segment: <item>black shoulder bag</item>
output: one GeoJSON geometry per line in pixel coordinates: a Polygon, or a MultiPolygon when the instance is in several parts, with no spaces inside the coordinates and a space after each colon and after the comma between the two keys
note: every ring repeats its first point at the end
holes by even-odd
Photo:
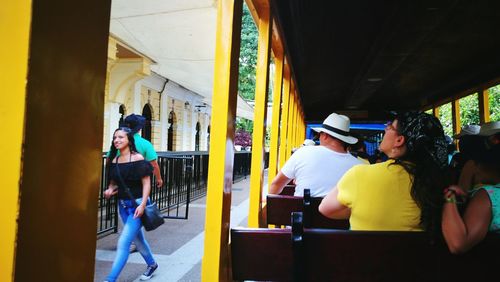
{"type": "MultiPolygon", "coordinates": [[[[157,228],[165,222],[163,217],[156,203],[151,203],[145,207],[143,215],[141,217],[141,221],[146,231],[151,231],[157,228]]],[[[138,205],[129,188],[125,183],[122,177],[119,169],[118,160],[116,162],[117,174],[129,198],[131,199],[137,209],[138,205]]]]}

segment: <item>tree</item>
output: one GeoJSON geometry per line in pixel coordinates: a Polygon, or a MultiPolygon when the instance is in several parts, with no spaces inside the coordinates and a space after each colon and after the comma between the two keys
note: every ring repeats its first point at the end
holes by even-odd
{"type": "Polygon", "coordinates": [[[460,110],[460,117],[461,125],[463,126],[465,125],[478,124],[480,123],[479,110],[479,106],[478,95],[479,94],[475,93],[474,94],[464,97],[459,100],[460,110]]]}
{"type": "Polygon", "coordinates": [[[489,94],[490,114],[490,120],[493,121],[500,121],[500,84],[489,89],[489,94]]]}
{"type": "MultiPolygon", "coordinates": [[[[460,115],[460,120],[461,126],[475,124],[480,125],[479,107],[478,92],[459,99],[460,115]]],[[[489,89],[489,107],[490,121],[500,121],[500,84],[489,89]]],[[[451,136],[453,135],[451,102],[443,105],[439,109],[439,118],[447,135],[451,136]]]]}
{"type": "Polygon", "coordinates": [[[236,120],[236,130],[242,130],[247,132],[250,134],[254,133],[253,132],[253,122],[254,121],[243,118],[237,117],[236,120]]]}
{"type": "Polygon", "coordinates": [[[239,74],[238,85],[239,93],[244,100],[254,100],[255,94],[255,83],[258,40],[258,32],[249,10],[246,4],[244,4],[242,20],[240,53],[239,62],[239,74]]]}

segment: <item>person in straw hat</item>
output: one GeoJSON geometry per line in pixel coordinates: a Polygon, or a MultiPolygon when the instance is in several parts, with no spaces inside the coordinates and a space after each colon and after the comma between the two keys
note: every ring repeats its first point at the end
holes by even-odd
{"type": "Polygon", "coordinates": [[[485,184],[496,184],[500,179],[500,157],[499,153],[500,147],[500,121],[489,122],[482,125],[475,136],[480,141],[477,141],[471,153],[468,154],[468,158],[464,162],[458,181],[458,185],[462,190],[466,192],[478,185],[485,184]]]}
{"type": "Polygon", "coordinates": [[[467,162],[463,170],[463,174],[469,175],[469,182],[463,182],[458,185],[452,185],[445,190],[444,195],[446,202],[443,209],[442,218],[442,227],[443,235],[450,251],[453,253],[462,253],[467,251],[484,239],[489,232],[500,233],[500,200],[500,121],[483,124],[480,129],[478,135],[484,137],[484,147],[482,152],[473,159],[467,162]],[[468,203],[462,217],[458,206],[457,205],[457,198],[469,196],[468,203]],[[468,194],[464,191],[472,187],[468,194]]]}
{"type": "Polygon", "coordinates": [[[296,186],[294,196],[303,196],[303,189],[310,189],[312,197],[324,197],[345,172],[355,165],[362,163],[346,151],[349,144],[355,144],[358,140],[350,135],[350,119],[346,116],[332,113],[323,122],[322,127],[312,128],[315,131],[319,133],[320,146],[304,146],[293,154],[273,180],[269,189],[269,194],[279,194],[282,190],[284,186],[294,179],[296,186]]]}

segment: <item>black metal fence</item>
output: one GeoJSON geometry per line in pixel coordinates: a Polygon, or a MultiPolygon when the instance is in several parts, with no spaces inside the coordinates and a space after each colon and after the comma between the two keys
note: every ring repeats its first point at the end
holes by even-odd
{"type": "MultiPolygon", "coordinates": [[[[155,187],[156,179],[152,176],[151,183],[152,188],[150,197],[152,201],[156,202],[166,218],[172,218],[187,219],[189,212],[189,203],[193,200],[197,199],[206,195],[209,157],[207,152],[158,152],[158,162],[163,181],[163,187],[155,187]]],[[[99,197],[98,226],[98,235],[103,235],[112,232],[117,232],[118,223],[117,202],[115,198],[108,200],[104,198],[103,194],[106,187],[106,168],[105,157],[102,158],[102,177],[99,197]]],[[[234,158],[233,177],[233,181],[237,181],[245,178],[250,172],[251,152],[236,152],[234,158]]],[[[265,162],[268,167],[268,153],[266,153],[265,162]]]]}

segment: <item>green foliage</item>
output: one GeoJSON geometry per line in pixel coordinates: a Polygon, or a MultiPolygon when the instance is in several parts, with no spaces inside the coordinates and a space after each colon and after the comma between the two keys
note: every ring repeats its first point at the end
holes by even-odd
{"type": "Polygon", "coordinates": [[[452,114],[451,103],[447,103],[439,107],[439,119],[441,122],[443,126],[444,131],[446,135],[451,136],[453,135],[452,114]]]}
{"type": "Polygon", "coordinates": [[[253,133],[253,122],[254,121],[243,118],[236,117],[236,130],[242,130],[247,132],[251,134],[253,133]]]}
{"type": "Polygon", "coordinates": [[[489,103],[490,109],[489,107],[490,113],[490,121],[500,121],[500,84],[489,89],[489,103]]]}
{"type": "Polygon", "coordinates": [[[256,67],[257,56],[258,38],[258,32],[247,5],[245,3],[243,11],[241,35],[241,41],[239,63],[239,72],[238,87],[240,96],[246,100],[254,100],[255,95],[256,67]]]}
{"type": "MultiPolygon", "coordinates": [[[[459,103],[460,107],[460,114],[461,126],[473,124],[480,124],[479,106],[478,93],[473,94],[460,99],[459,103]]],[[[500,121],[500,84],[489,89],[489,99],[490,121],[500,121]]],[[[452,120],[452,116],[451,103],[442,105],[439,109],[439,118],[443,126],[446,135],[453,136],[452,120]]]]}
{"type": "Polygon", "coordinates": [[[479,111],[478,94],[476,93],[471,95],[470,95],[463,98],[459,100],[460,110],[460,117],[461,125],[479,124],[480,122],[479,111]]]}

